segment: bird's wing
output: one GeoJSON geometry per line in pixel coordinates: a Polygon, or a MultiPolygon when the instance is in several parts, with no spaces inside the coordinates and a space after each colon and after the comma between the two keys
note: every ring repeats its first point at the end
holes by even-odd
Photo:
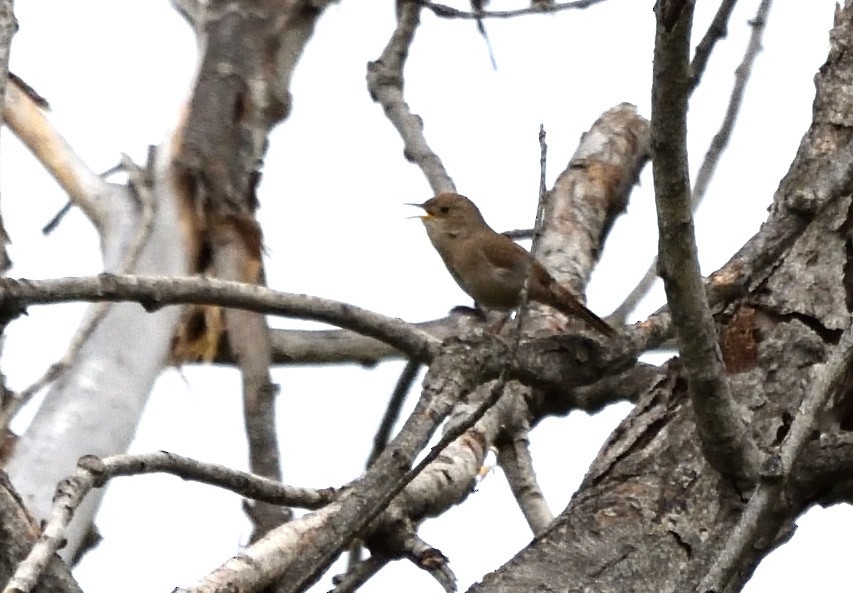
{"type": "Polygon", "coordinates": [[[502,274],[516,274],[520,271],[525,272],[531,260],[531,256],[526,250],[504,235],[494,234],[492,237],[493,241],[499,241],[505,249],[498,248],[480,249],[480,254],[485,260],[502,274]]]}

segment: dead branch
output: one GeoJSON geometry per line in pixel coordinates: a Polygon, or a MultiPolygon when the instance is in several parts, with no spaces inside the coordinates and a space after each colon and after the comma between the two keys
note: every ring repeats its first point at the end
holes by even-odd
{"type": "Polygon", "coordinates": [[[688,56],[693,7],[692,1],[672,0],[656,4],[657,27],[652,102],[652,123],[653,169],[660,241],[661,270],[691,397],[696,413],[699,432],[705,453],[716,470],[747,483],[755,478],[759,461],[758,450],[748,435],[734,404],[722,361],[713,321],[700,274],[692,222],[686,143],[686,119],[689,77],[688,56]]]}

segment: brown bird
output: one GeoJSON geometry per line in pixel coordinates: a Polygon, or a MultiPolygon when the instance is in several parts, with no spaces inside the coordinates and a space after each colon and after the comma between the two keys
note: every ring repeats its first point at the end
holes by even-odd
{"type": "Polygon", "coordinates": [[[430,240],[458,285],[481,306],[501,311],[507,311],[519,306],[523,285],[529,274],[528,299],[550,306],[569,317],[581,319],[605,335],[612,335],[615,330],[584,306],[574,294],[558,283],[532,255],[505,235],[497,233],[487,224],[476,205],[466,197],[455,193],[442,193],[421,204],[409,204],[423,209],[427,213],[421,217],[430,240]]]}

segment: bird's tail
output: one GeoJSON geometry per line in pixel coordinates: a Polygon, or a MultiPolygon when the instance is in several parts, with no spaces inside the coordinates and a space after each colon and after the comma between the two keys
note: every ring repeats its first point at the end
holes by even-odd
{"type": "Polygon", "coordinates": [[[581,303],[579,299],[570,291],[555,281],[552,285],[555,298],[555,302],[549,304],[565,315],[572,318],[579,318],[598,331],[605,336],[613,336],[616,332],[612,327],[581,303]]]}

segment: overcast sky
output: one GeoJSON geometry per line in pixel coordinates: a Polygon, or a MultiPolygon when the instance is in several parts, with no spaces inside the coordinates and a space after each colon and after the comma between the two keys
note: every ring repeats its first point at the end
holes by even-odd
{"type": "MultiPolygon", "coordinates": [[[[378,57],[394,26],[393,2],[345,1],[326,10],[293,79],[293,114],[272,133],[259,195],[267,250],[267,277],[272,288],[333,298],[413,321],[442,317],[453,306],[470,302],[447,274],[404,202],[420,202],[432,195],[422,173],[403,158],[400,138],[365,90],[365,63],[378,57]]],[[[654,24],[651,1],[612,0],[587,10],[486,22],[499,69],[492,71],[484,42],[471,21],[442,21],[425,12],[406,69],[406,99],[425,122],[425,135],[461,191],[476,202],[497,230],[530,226],[535,213],[539,171],[538,124],[545,124],[549,149],[548,178],[551,183],[568,162],[582,133],[608,108],[627,100],[648,117],[654,24]]],[[[53,122],[93,170],[109,169],[125,151],[141,162],[148,146],[168,137],[191,85],[197,57],[193,34],[165,0],[32,0],[15,4],[20,27],[12,46],[12,69],[51,101],[53,122]]],[[[834,0],[787,1],[775,2],[735,134],[697,218],[697,234],[704,273],[715,270],[756,231],[810,121],[814,74],[826,57],[834,0]]],[[[236,495],[166,477],[123,478],[111,484],[97,522],[105,541],[74,572],[86,593],[126,592],[163,591],[190,584],[236,552],[250,531],[236,495]]],[[[403,363],[394,362],[374,368],[287,368],[274,371],[283,391],[277,406],[286,482],[319,487],[342,484],[361,473],[374,431],[403,363]]],[[[191,368],[163,373],[145,415],[132,451],[168,450],[237,468],[246,468],[238,375],[229,369],[191,368]]],[[[45,238],[39,230],[65,202],[65,195],[7,131],[0,141],[2,212],[12,239],[13,276],[52,277],[100,272],[98,237],[79,212],[74,211],[55,233],[45,238]]],[[[499,470],[494,471],[463,505],[422,526],[421,536],[449,557],[462,589],[499,566],[530,541],[530,534],[499,470]]],[[[853,521],[848,507],[808,512],[792,542],[766,559],[746,588],[747,593],[801,590],[849,591],[848,559],[853,521]]],[[[605,438],[630,408],[619,404],[593,417],[580,414],[544,421],[532,434],[533,453],[541,485],[554,512],[561,512],[605,438]]],[[[588,291],[590,308],[603,315],[615,308],[648,266],[657,244],[650,167],[614,229],[588,291]]],[[[689,132],[691,171],[695,172],[722,117],[758,0],[742,0],[732,17],[729,37],[716,47],[702,85],[690,101],[689,132]]],[[[69,305],[38,308],[9,327],[1,365],[13,389],[27,385],[62,354],[84,307],[69,305]]],[[[385,569],[362,589],[366,593],[393,590],[436,592],[436,582],[404,561],[385,569]]],[[[704,32],[719,2],[699,1],[694,39],[704,32]]],[[[664,302],[660,285],[634,315],[639,320],[664,302]]],[[[276,327],[305,327],[307,323],[273,318],[276,327]]],[[[495,1],[495,9],[518,7],[519,3],[495,1]]],[[[314,590],[331,588],[327,577],[314,590]]]]}

